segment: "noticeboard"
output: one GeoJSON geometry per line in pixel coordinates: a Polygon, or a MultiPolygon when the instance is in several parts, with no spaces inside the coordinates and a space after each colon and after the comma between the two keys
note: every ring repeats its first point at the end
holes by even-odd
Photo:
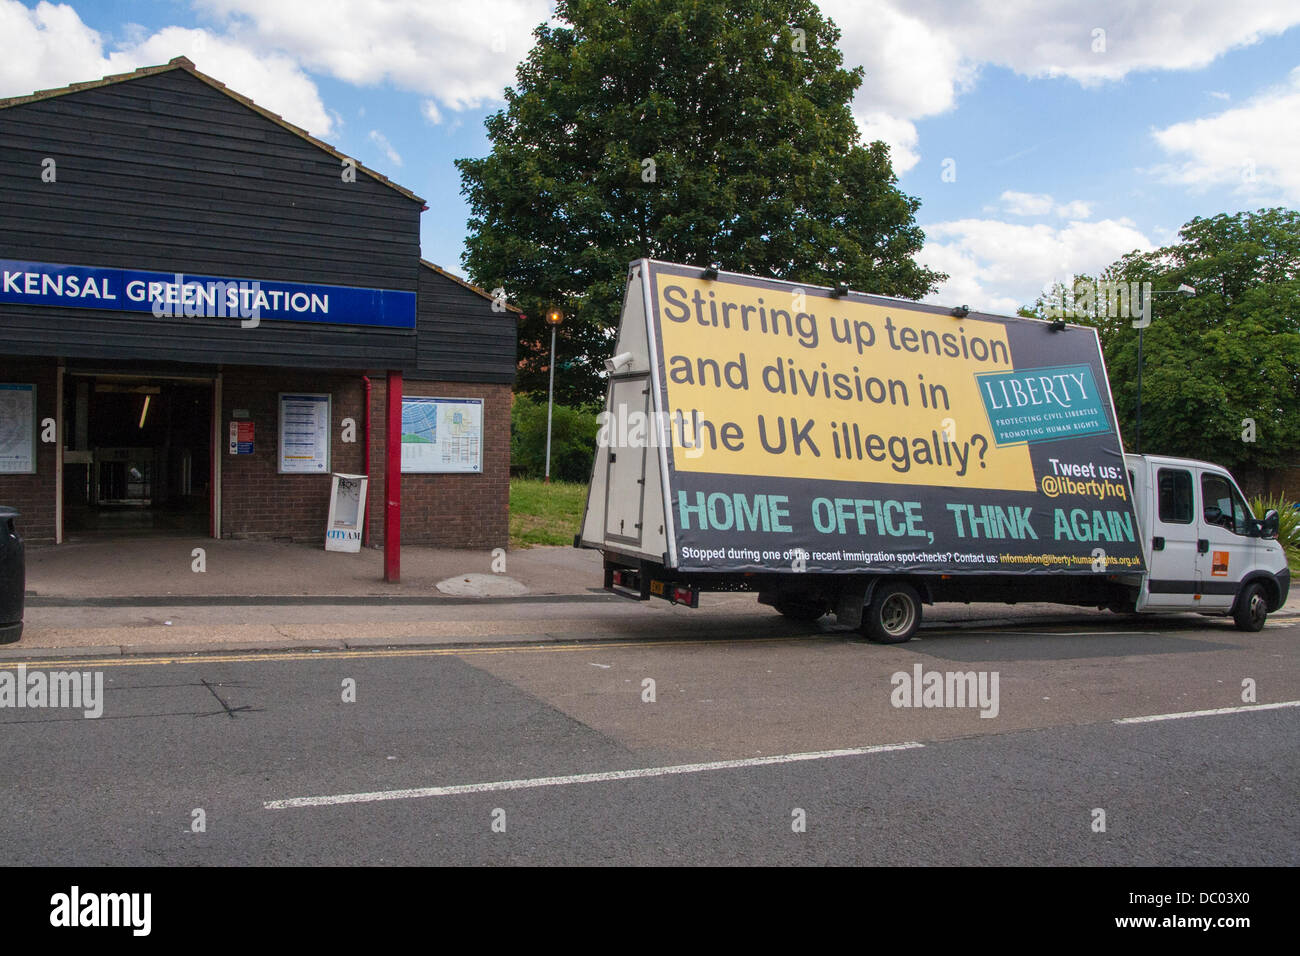
{"type": "Polygon", "coordinates": [[[281,393],[279,397],[279,474],[326,474],[330,468],[330,442],[331,396],[327,394],[281,393]]]}
{"type": "Polygon", "coordinates": [[[34,384],[22,384],[0,383],[0,474],[35,474],[36,406],[36,388],[34,384]]]}
{"type": "Polygon", "coordinates": [[[402,430],[401,469],[403,473],[481,473],[483,449],[483,400],[470,398],[446,398],[405,396],[402,405],[402,430]]]}
{"type": "Polygon", "coordinates": [[[865,296],[834,296],[831,291],[730,274],[706,280],[696,268],[649,262],[647,317],[653,350],[667,506],[677,567],[688,569],[848,571],[871,569],[1018,573],[1035,570],[1093,572],[1100,552],[1108,571],[1142,571],[1141,548],[1106,374],[1095,330],[1074,325],[1057,332],[1044,322],[972,313],[959,318],[939,307],[865,296]]]}

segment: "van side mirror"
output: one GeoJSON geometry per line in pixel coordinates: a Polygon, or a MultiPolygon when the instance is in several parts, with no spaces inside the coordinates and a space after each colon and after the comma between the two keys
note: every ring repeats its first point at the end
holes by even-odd
{"type": "Polygon", "coordinates": [[[1260,537],[1267,539],[1273,539],[1277,538],[1279,531],[1280,520],[1278,512],[1274,509],[1270,509],[1266,513],[1260,525],[1260,537]]]}

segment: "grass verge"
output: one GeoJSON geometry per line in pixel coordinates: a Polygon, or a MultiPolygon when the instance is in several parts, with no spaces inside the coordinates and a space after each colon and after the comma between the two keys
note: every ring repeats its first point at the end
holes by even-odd
{"type": "Polygon", "coordinates": [[[538,545],[571,545],[579,527],[585,506],[587,490],[587,484],[554,481],[549,484],[534,479],[512,479],[510,483],[510,546],[517,549],[538,545]]]}

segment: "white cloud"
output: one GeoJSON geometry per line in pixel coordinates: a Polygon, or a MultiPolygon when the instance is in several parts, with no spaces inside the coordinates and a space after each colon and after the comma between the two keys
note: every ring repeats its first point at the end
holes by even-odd
{"type": "Polygon", "coordinates": [[[1057,216],[1071,220],[1084,220],[1092,217],[1091,204],[1082,200],[1073,200],[1073,201],[1056,206],[1055,211],[1057,216]]]}
{"type": "Polygon", "coordinates": [[[1033,194],[1008,190],[1003,192],[1000,197],[1006,211],[1013,215],[1028,216],[1043,216],[1051,212],[1054,204],[1051,196],[1046,194],[1033,194]]]}
{"type": "Polygon", "coordinates": [[[195,0],[197,6],[214,16],[234,35],[251,46],[285,52],[309,69],[330,75],[351,84],[365,86],[388,82],[401,89],[428,96],[440,106],[459,111],[502,99],[503,88],[514,80],[515,67],[533,45],[532,29],[550,17],[550,0],[461,0],[453,3],[424,0],[371,0],[363,4],[345,0],[195,0]]]}
{"type": "Polygon", "coordinates": [[[426,120],[435,125],[440,125],[443,121],[443,116],[436,103],[431,100],[424,100],[421,105],[421,111],[426,120]]]}
{"type": "Polygon", "coordinates": [[[181,54],[190,58],[200,69],[269,110],[321,137],[334,131],[335,119],[325,108],[312,80],[286,55],[255,51],[235,40],[205,30],[168,26],[148,36],[136,32],[129,42],[106,54],[101,34],[84,24],[73,7],[43,1],[30,10],[15,0],[0,0],[0,96],[15,96],[130,71],[142,66],[159,65],[181,54]]]}
{"type": "Polygon", "coordinates": [[[865,138],[882,138],[897,151],[896,172],[903,173],[920,161],[916,121],[952,110],[961,94],[973,86],[983,65],[998,65],[1030,78],[1064,77],[1088,86],[1120,80],[1136,71],[1196,69],[1207,65],[1227,51],[1259,42],[1300,22],[1300,5],[1291,0],[1255,0],[1247,5],[1222,4],[1219,0],[1152,0],[1137,5],[1128,0],[1099,0],[1083,5],[1074,0],[983,0],[958,4],[945,0],[821,0],[819,6],[843,31],[841,42],[846,66],[863,65],[866,74],[853,108],[865,138]]]}
{"type": "Polygon", "coordinates": [[[966,219],[925,225],[926,241],[917,261],[951,276],[928,301],[950,305],[965,304],[975,309],[997,313],[1010,313],[1022,305],[1033,304],[1040,292],[1057,281],[1067,282],[1078,273],[1095,274],[1129,251],[1153,249],[1153,244],[1129,219],[1103,220],[1093,223],[1070,222],[1063,226],[1009,223],[991,219],[966,219]]]}
{"type": "Polygon", "coordinates": [[[1257,197],[1279,192],[1290,202],[1300,202],[1300,130],[1295,121],[1300,114],[1300,66],[1291,72],[1286,83],[1216,115],[1180,123],[1152,132],[1157,144],[1176,161],[1153,167],[1152,171],[1164,181],[1200,189],[1226,185],[1244,197],[1257,197]]]}
{"type": "Polygon", "coordinates": [[[399,167],[403,165],[402,158],[387,138],[377,130],[370,130],[368,138],[381,149],[392,163],[399,167]]]}
{"type": "Polygon", "coordinates": [[[901,11],[900,4],[882,0],[824,0],[819,6],[843,30],[840,45],[846,67],[863,66],[866,74],[853,104],[854,114],[865,141],[882,140],[890,146],[895,172],[900,175],[914,167],[920,159],[917,149],[918,134],[913,121],[942,113],[954,107],[958,93],[970,86],[974,79],[974,66],[962,57],[955,43],[922,21],[901,11]]]}
{"type": "Polygon", "coordinates": [[[971,60],[1006,67],[1027,77],[1067,77],[1086,85],[1122,79],[1130,73],[1148,70],[1186,70],[1204,67],[1231,49],[1248,46],[1300,23],[1300,7],[1291,0],[1253,0],[1248,4],[1225,4],[1218,0],[1147,0],[1139,5],[1127,0],[1097,0],[1083,5],[1074,0],[984,0],[956,5],[946,0],[907,0],[907,12],[953,42],[971,60]]]}
{"type": "Polygon", "coordinates": [[[883,112],[875,112],[863,114],[855,114],[864,142],[883,141],[890,147],[890,158],[896,174],[901,174],[911,169],[918,163],[920,158],[916,149],[918,141],[918,134],[914,124],[906,120],[902,120],[883,112]]]}
{"type": "Polygon", "coordinates": [[[1091,215],[1091,204],[1082,200],[1075,200],[1058,205],[1050,194],[1037,194],[1006,190],[1000,196],[1003,211],[1012,215],[1031,217],[1040,217],[1054,213],[1061,218],[1076,220],[1088,219],[1091,215]]]}

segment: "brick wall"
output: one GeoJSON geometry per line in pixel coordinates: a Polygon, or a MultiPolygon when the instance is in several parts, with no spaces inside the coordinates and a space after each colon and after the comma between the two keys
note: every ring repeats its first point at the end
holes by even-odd
{"type": "Polygon", "coordinates": [[[331,488],[330,474],[299,475],[278,473],[279,392],[329,393],[332,397],[330,471],[359,474],[363,471],[364,402],[361,375],[352,373],[320,373],[271,368],[242,367],[223,370],[221,433],[224,439],[235,409],[247,410],[255,426],[254,452],[250,455],[230,455],[224,444],[220,450],[222,473],[222,536],[229,538],[280,539],[323,543],[331,488]],[[356,442],[347,444],[341,440],[343,419],[352,418],[356,424],[356,442]]]}
{"type": "MultiPolygon", "coordinates": [[[[481,398],[484,402],[484,430],[483,473],[479,474],[405,474],[402,479],[402,543],[451,548],[484,548],[507,547],[509,538],[508,515],[510,449],[510,412],[511,390],[509,385],[407,380],[403,384],[404,396],[481,398]]],[[[372,410],[373,419],[371,484],[368,506],[371,525],[371,545],[383,543],[384,471],[383,427],[386,384],[384,377],[373,377],[372,410]]]]}
{"type": "MultiPolygon", "coordinates": [[[[223,436],[236,408],[248,410],[255,424],[255,453],[247,456],[231,456],[222,449],[223,537],[288,539],[322,543],[331,486],[329,475],[278,475],[278,392],[329,392],[332,396],[331,471],[364,474],[364,386],[360,373],[299,373],[281,369],[227,368],[223,375],[223,436]],[[341,442],[343,419],[351,417],[356,422],[356,443],[341,442]]],[[[458,548],[506,547],[508,540],[510,386],[408,380],[404,384],[405,395],[480,398],[484,400],[483,474],[404,475],[402,481],[402,543],[458,548]]],[[[387,378],[381,374],[372,376],[371,477],[367,507],[370,519],[370,545],[383,544],[385,399],[387,378]]]]}
{"type": "Polygon", "coordinates": [[[1300,501],[1300,464],[1266,471],[1245,471],[1241,473],[1233,472],[1246,496],[1261,494],[1270,497],[1283,492],[1293,502],[1300,501]]]}
{"type": "Polygon", "coordinates": [[[40,442],[41,420],[56,417],[57,368],[54,360],[29,360],[5,358],[0,366],[0,382],[36,385],[36,474],[0,474],[0,503],[17,509],[22,515],[17,522],[18,533],[28,542],[35,544],[52,544],[55,539],[56,505],[56,443],[40,442]]]}

